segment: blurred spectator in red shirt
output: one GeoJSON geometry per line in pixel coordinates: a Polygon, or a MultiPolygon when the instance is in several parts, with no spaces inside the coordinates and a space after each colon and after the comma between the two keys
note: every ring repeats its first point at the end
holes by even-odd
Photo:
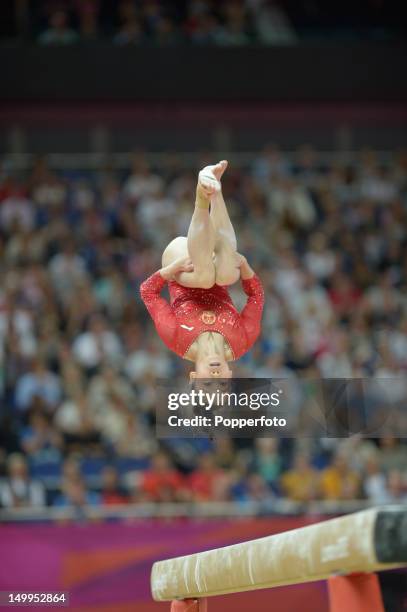
{"type": "Polygon", "coordinates": [[[329,291],[329,296],[333,307],[338,317],[343,317],[351,314],[360,301],[361,297],[361,291],[356,287],[354,285],[349,277],[341,273],[337,273],[332,280],[331,288],[329,291]]]}
{"type": "Polygon", "coordinates": [[[35,221],[35,215],[34,204],[26,195],[24,187],[16,181],[10,180],[8,185],[4,186],[0,192],[0,199],[1,203],[0,210],[0,228],[6,232],[12,232],[19,228],[29,230],[33,228],[35,221]]]}
{"type": "Polygon", "coordinates": [[[142,493],[148,501],[161,502],[170,502],[182,500],[186,497],[186,492],[184,479],[180,473],[174,468],[170,459],[164,452],[159,452],[153,456],[150,469],[143,474],[141,485],[141,489],[142,493]]]}
{"type": "Polygon", "coordinates": [[[196,501],[208,501],[213,499],[215,495],[217,481],[222,478],[224,474],[224,470],[217,467],[213,453],[205,453],[198,458],[198,467],[190,476],[188,480],[189,487],[191,491],[193,499],[196,501]]]}

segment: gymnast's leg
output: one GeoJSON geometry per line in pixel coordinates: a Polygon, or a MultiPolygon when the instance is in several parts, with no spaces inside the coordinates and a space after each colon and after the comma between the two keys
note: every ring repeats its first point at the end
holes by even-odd
{"type": "MultiPolygon", "coordinates": [[[[235,232],[228,213],[221,189],[216,191],[211,198],[211,208],[210,215],[215,231],[215,261],[216,283],[219,285],[230,285],[235,283],[240,277],[240,270],[238,266],[237,249],[237,242],[235,232]]],[[[213,173],[219,182],[228,164],[225,159],[214,166],[210,167],[213,173]]]]}
{"type": "Polygon", "coordinates": [[[211,288],[215,283],[215,267],[214,262],[215,232],[209,212],[210,198],[219,187],[218,182],[210,175],[206,176],[200,173],[197,188],[195,206],[188,232],[188,238],[178,237],[170,243],[163,253],[162,262],[163,266],[167,266],[176,259],[189,255],[192,261],[193,267],[193,272],[182,272],[176,275],[175,280],[183,286],[194,288],[211,288]]]}

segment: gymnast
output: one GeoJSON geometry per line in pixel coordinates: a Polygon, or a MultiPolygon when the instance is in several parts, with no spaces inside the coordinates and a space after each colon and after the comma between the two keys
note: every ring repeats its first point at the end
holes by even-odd
{"type": "Polygon", "coordinates": [[[238,253],[235,233],[222,195],[221,178],[228,165],[228,161],[222,161],[215,165],[206,167],[199,173],[195,205],[187,237],[177,237],[167,246],[162,255],[162,268],[142,283],[140,289],[142,299],[154,322],[157,332],[167,347],[183,358],[195,362],[195,370],[190,373],[190,378],[224,379],[233,377],[228,363],[239,358],[251,348],[260,333],[260,324],[264,301],[264,292],[260,281],[244,257],[238,253]],[[236,310],[226,288],[240,279],[248,300],[241,313],[236,310]],[[164,285],[168,284],[170,304],[160,294],[164,285]]]}

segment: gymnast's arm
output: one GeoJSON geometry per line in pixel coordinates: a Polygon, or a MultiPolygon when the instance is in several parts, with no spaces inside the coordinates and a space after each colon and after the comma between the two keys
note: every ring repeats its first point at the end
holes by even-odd
{"type": "Polygon", "coordinates": [[[184,271],[191,272],[191,266],[189,258],[184,258],[178,259],[167,266],[160,269],[142,283],[140,287],[140,295],[150,315],[153,320],[158,333],[167,346],[172,342],[176,327],[176,317],[170,305],[161,295],[161,291],[168,281],[172,279],[177,272],[184,271]]]}
{"type": "Polygon", "coordinates": [[[247,302],[240,315],[247,335],[249,345],[251,346],[257,338],[260,332],[261,317],[264,305],[264,291],[260,280],[248,263],[245,257],[240,255],[240,270],[242,287],[248,298],[247,302]]]}

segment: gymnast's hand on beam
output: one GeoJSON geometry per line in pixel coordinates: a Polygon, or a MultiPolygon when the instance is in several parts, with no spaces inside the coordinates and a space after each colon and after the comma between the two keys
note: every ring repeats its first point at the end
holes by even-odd
{"type": "Polygon", "coordinates": [[[186,256],[187,257],[181,257],[177,259],[173,262],[167,266],[160,269],[160,273],[162,277],[166,280],[170,280],[177,274],[181,272],[185,272],[190,273],[194,271],[194,267],[192,261],[190,257],[186,256]]]}

